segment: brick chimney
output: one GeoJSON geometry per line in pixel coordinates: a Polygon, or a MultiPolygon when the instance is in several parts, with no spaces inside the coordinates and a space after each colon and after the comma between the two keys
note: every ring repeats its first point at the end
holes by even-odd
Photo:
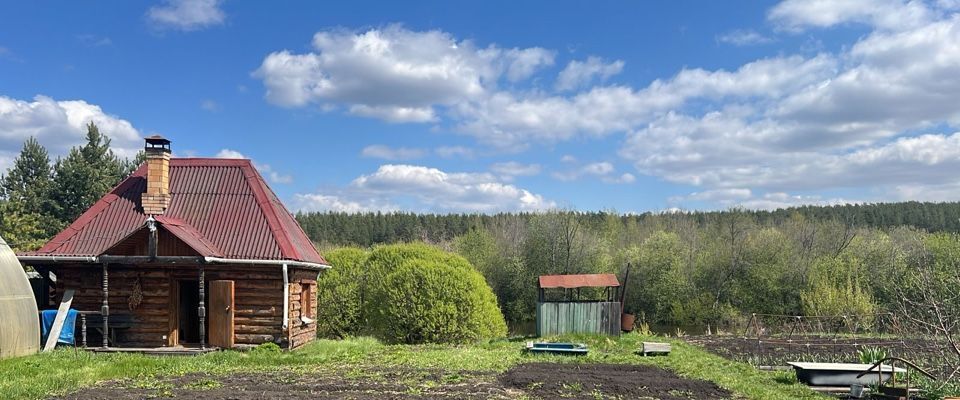
{"type": "Polygon", "coordinates": [[[146,190],[142,195],[141,203],[145,214],[150,215],[162,215],[170,203],[169,184],[170,141],[158,135],[153,135],[145,139],[145,151],[147,167],[147,185],[146,190]]]}

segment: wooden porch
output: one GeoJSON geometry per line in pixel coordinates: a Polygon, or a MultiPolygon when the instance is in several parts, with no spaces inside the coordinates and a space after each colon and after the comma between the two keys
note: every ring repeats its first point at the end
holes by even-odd
{"type": "MultiPolygon", "coordinates": [[[[96,351],[118,352],[128,348],[138,352],[167,354],[171,352],[191,354],[211,348],[230,348],[234,346],[235,327],[234,279],[241,278],[240,273],[227,273],[224,268],[213,268],[216,272],[210,277],[205,265],[179,265],[115,264],[104,263],[91,269],[89,265],[59,266],[41,269],[40,276],[47,276],[49,271],[57,274],[53,299],[65,301],[64,293],[71,292],[69,308],[78,309],[76,346],[96,351]],[[114,283],[122,283],[120,290],[115,290],[114,283]],[[117,279],[112,274],[119,271],[117,279]]],[[[283,299],[277,295],[277,304],[283,299]]]]}

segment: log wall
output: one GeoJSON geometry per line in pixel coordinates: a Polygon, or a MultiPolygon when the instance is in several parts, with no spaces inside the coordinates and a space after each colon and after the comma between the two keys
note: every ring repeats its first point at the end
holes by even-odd
{"type": "MultiPolygon", "coordinates": [[[[196,281],[198,277],[198,266],[137,266],[109,265],[109,300],[111,316],[130,315],[135,321],[134,326],[124,331],[118,338],[120,345],[139,347],[157,347],[169,345],[164,335],[170,336],[171,301],[170,292],[175,281],[179,279],[196,281]],[[134,289],[134,283],[139,277],[143,299],[137,308],[131,310],[128,304],[134,289]]],[[[268,342],[275,342],[285,346],[291,338],[282,330],[283,290],[282,271],[276,266],[206,265],[206,281],[219,280],[233,280],[235,284],[235,343],[242,345],[252,345],[268,342]]],[[[98,265],[58,265],[52,269],[58,277],[54,296],[57,303],[65,289],[75,289],[73,309],[99,312],[102,304],[102,267],[98,265]]],[[[298,340],[306,340],[298,329],[298,340]]]]}
{"type": "Polygon", "coordinates": [[[316,319],[317,315],[316,310],[316,279],[318,275],[317,271],[302,269],[292,269],[289,275],[290,284],[289,337],[288,342],[290,348],[296,348],[308,343],[316,339],[316,319]],[[304,302],[304,297],[307,292],[311,293],[311,298],[309,302],[313,309],[311,312],[303,308],[304,302]],[[301,318],[303,315],[313,321],[305,324],[301,318]],[[304,289],[311,286],[312,290],[306,290],[304,289]]]}

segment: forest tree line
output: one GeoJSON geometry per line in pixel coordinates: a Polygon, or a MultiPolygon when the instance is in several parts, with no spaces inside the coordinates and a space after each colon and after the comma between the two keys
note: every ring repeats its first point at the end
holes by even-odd
{"type": "Polygon", "coordinates": [[[718,326],[741,323],[748,313],[791,315],[866,315],[895,310],[903,306],[904,283],[919,266],[938,265],[960,272],[960,240],[948,221],[960,218],[960,203],[905,203],[824,207],[806,207],[774,211],[729,210],[720,212],[669,213],[632,215],[598,212],[555,211],[529,214],[451,215],[314,213],[297,215],[307,233],[326,249],[342,245],[366,247],[380,243],[424,241],[461,254],[481,272],[493,290],[508,323],[517,324],[534,319],[537,295],[536,280],[538,275],[577,273],[615,273],[622,279],[626,263],[633,264],[625,308],[647,322],[683,325],[718,326]]]}
{"type": "MultiPolygon", "coordinates": [[[[507,218],[518,218],[526,221],[535,217],[536,213],[463,214],[422,214],[399,212],[344,213],[340,212],[308,212],[295,215],[307,234],[318,243],[335,246],[344,245],[369,246],[377,244],[418,241],[442,242],[467,233],[471,228],[490,225],[496,220],[507,218]]],[[[760,225],[782,224],[798,214],[812,220],[839,221],[855,227],[868,227],[886,229],[908,226],[931,232],[949,232],[960,233],[960,202],[922,202],[911,201],[895,203],[853,204],[826,206],[804,206],[773,210],[734,210],[747,215],[760,225]]],[[[619,214],[614,211],[575,212],[578,223],[589,226],[601,223],[611,214],[616,215],[623,224],[641,224],[646,218],[661,219],[663,213],[619,214]]],[[[681,211],[674,213],[701,226],[732,210],[719,211],[681,211]]]]}

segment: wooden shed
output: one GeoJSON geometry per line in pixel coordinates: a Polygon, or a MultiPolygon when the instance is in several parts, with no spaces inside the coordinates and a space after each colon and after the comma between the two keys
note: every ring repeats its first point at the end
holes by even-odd
{"type": "Polygon", "coordinates": [[[576,333],[585,333],[619,335],[621,327],[621,303],[617,301],[620,285],[615,274],[581,274],[579,275],[550,275],[540,276],[538,283],[539,291],[536,320],[538,337],[576,333]],[[584,288],[598,288],[589,291],[594,293],[582,297],[580,290],[584,288]]]}
{"type": "Polygon", "coordinates": [[[74,290],[72,308],[81,311],[77,331],[82,345],[93,343],[101,348],[212,347],[226,348],[270,342],[294,349],[316,338],[315,289],[319,272],[330,267],[248,159],[171,158],[170,141],[156,135],[146,139],[146,162],[38,251],[17,255],[22,263],[33,266],[43,277],[49,299],[40,299],[40,304],[54,307],[67,290],[74,290]]]}

